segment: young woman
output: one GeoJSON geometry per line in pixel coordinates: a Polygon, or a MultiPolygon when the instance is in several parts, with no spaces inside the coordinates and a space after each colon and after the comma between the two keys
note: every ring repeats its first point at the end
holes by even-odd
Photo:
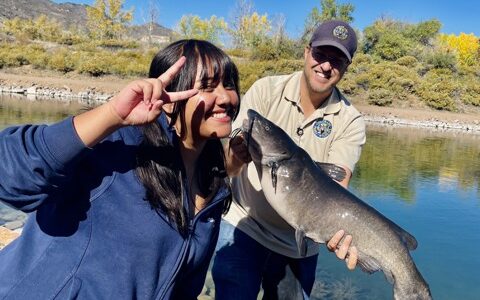
{"type": "Polygon", "coordinates": [[[201,291],[218,235],[221,215],[230,202],[230,190],[224,179],[226,175],[222,146],[219,139],[228,136],[239,104],[238,73],[234,64],[224,52],[208,42],[195,40],[181,40],[170,45],[158,53],[152,62],[148,79],[133,81],[108,102],[94,109],[52,125],[28,125],[9,128],[0,133],[0,152],[3,162],[0,167],[0,200],[18,209],[32,213],[20,237],[0,252],[0,299],[195,299],[201,291]]]}

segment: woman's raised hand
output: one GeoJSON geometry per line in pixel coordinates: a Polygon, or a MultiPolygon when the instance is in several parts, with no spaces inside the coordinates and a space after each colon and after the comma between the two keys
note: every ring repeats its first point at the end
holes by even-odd
{"type": "Polygon", "coordinates": [[[185,63],[186,59],[183,56],[164,73],[157,78],[153,78],[137,80],[130,83],[124,88],[108,103],[113,111],[122,121],[122,125],[142,125],[154,121],[160,115],[162,106],[167,103],[185,100],[195,95],[199,90],[193,89],[176,92],[166,92],[165,89],[178,73],[185,63]]]}
{"type": "Polygon", "coordinates": [[[159,116],[163,104],[170,103],[187,99],[195,95],[198,91],[194,89],[177,92],[166,92],[165,88],[179,72],[185,62],[185,57],[181,57],[180,59],[158,78],[153,78],[134,81],[130,83],[118,94],[111,100],[107,103],[74,117],[73,121],[74,127],[79,137],[86,146],[92,147],[108,135],[122,126],[133,125],[142,125],[153,121],[159,116]]]}

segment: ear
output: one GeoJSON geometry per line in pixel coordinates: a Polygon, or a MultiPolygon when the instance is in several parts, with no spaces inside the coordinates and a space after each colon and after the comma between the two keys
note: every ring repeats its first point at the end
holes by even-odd
{"type": "Polygon", "coordinates": [[[306,46],[304,50],[304,59],[306,60],[309,54],[310,50],[310,46],[306,46]]]}

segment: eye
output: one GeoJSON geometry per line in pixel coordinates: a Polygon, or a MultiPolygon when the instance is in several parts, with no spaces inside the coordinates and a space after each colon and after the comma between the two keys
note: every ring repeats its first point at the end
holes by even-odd
{"type": "Polygon", "coordinates": [[[214,89],[213,87],[207,87],[209,86],[199,89],[201,90],[199,91],[207,93],[211,93],[215,90],[214,89]]]}
{"type": "Polygon", "coordinates": [[[235,90],[235,85],[233,83],[229,82],[224,82],[223,85],[226,90],[235,90]]]}
{"type": "Polygon", "coordinates": [[[264,127],[265,131],[268,131],[266,132],[270,131],[271,127],[270,129],[270,125],[269,127],[268,125],[264,127]]]}

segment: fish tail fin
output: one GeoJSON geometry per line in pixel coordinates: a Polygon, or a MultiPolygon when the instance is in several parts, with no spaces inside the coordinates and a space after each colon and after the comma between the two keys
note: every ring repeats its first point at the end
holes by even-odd
{"type": "Polygon", "coordinates": [[[432,300],[432,297],[430,289],[428,285],[419,272],[417,271],[414,275],[409,282],[404,282],[400,283],[394,279],[393,286],[393,294],[395,300],[411,299],[412,300],[432,300]]]}
{"type": "Polygon", "coordinates": [[[432,296],[430,290],[427,286],[414,286],[409,289],[405,290],[405,289],[401,290],[394,287],[393,294],[393,298],[396,300],[406,300],[404,299],[413,300],[432,300],[432,296]]]}

